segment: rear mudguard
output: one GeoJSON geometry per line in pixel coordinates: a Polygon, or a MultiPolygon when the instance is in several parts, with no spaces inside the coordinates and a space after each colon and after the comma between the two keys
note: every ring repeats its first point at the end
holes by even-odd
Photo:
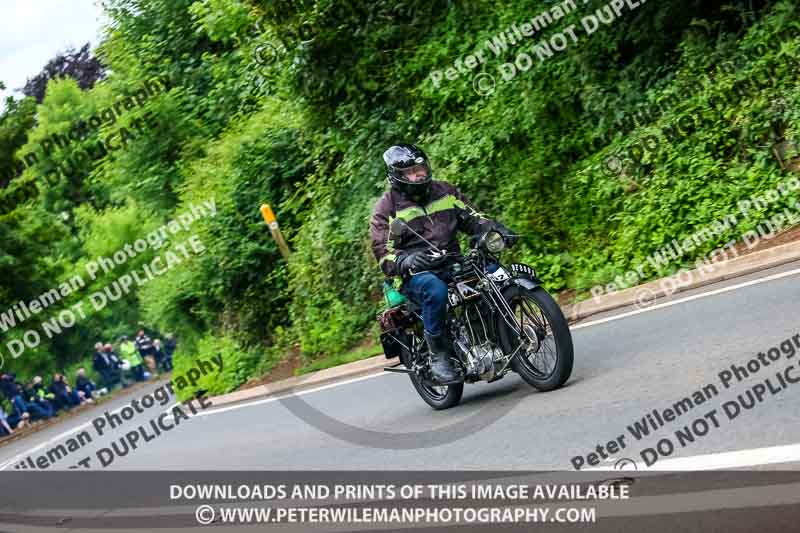
{"type": "Polygon", "coordinates": [[[402,350],[402,346],[397,341],[394,337],[387,333],[382,333],[380,339],[386,359],[390,359],[395,358],[401,355],[402,350]]]}

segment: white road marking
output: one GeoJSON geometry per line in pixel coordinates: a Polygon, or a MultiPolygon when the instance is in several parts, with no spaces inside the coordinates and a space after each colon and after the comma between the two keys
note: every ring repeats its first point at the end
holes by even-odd
{"type": "Polygon", "coordinates": [[[305,395],[335,387],[365,380],[390,375],[386,372],[380,371],[376,373],[351,379],[297,392],[288,393],[259,400],[248,403],[239,404],[227,407],[223,407],[199,412],[193,416],[206,416],[253,406],[260,405],[277,401],[292,397],[305,395]]]}
{"type": "MultiPolygon", "coordinates": [[[[800,463],[800,444],[785,445],[748,449],[691,456],[660,459],[650,467],[647,467],[643,461],[630,459],[636,463],[637,471],[694,471],[742,468],[785,463],[800,463]]],[[[608,465],[589,468],[581,470],[590,471],[601,470],[632,471],[634,469],[627,469],[615,470],[613,465],[608,465]]]]}
{"type": "MultiPolygon", "coordinates": [[[[84,423],[53,437],[42,443],[24,452],[17,455],[11,459],[1,464],[0,465],[0,471],[4,470],[12,464],[42,449],[84,429],[92,426],[92,421],[97,418],[97,416],[88,422],[84,423]]],[[[116,414],[120,412],[126,407],[130,407],[130,402],[129,402],[108,413],[110,414],[116,414]]]]}
{"type": "Polygon", "coordinates": [[[34,447],[27,451],[17,455],[4,463],[0,464],[0,471],[6,469],[6,467],[26,456],[30,455],[52,443],[54,443],[62,439],[87,427],[91,426],[91,422],[87,422],[64,432],[34,447]]]}
{"type": "Polygon", "coordinates": [[[742,288],[755,285],[798,274],[800,274],[800,268],[776,274],[770,276],[706,292],[660,304],[653,305],[645,308],[632,311],[597,320],[579,324],[574,326],[570,326],[570,330],[575,330],[605,323],[652,311],[711,296],[728,292],[742,288]]]}
{"type": "MultiPolygon", "coordinates": [[[[281,400],[293,396],[300,396],[331,388],[338,386],[373,378],[388,375],[387,373],[381,372],[318,387],[294,393],[290,393],[259,400],[253,402],[214,409],[207,411],[200,411],[194,415],[186,414],[190,418],[210,415],[247,407],[255,406],[281,400]]],[[[92,425],[91,421],[75,427],[51,438],[44,442],[28,450],[17,455],[4,463],[0,464],[0,471],[7,469],[9,466],[38,451],[92,425]]],[[[112,414],[120,411],[130,404],[126,404],[111,412],[112,414]]],[[[181,405],[177,403],[162,412],[169,412],[176,405],[181,405]]]]}

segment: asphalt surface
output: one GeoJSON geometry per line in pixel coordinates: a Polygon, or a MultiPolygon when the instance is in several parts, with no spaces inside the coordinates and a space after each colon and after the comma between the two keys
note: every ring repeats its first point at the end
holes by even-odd
{"type": "MultiPolygon", "coordinates": [[[[746,365],[750,359],[800,332],[800,275],[796,274],[687,301],[678,300],[799,268],[794,264],[674,296],[667,306],[631,315],[632,308],[588,319],[573,329],[575,368],[565,388],[547,393],[536,392],[513,373],[493,384],[467,385],[461,406],[445,411],[433,411],[417,395],[406,376],[386,373],[285,398],[263,400],[201,413],[121,456],[117,453],[108,468],[147,470],[296,470],[307,469],[344,470],[521,469],[573,469],[572,457],[583,457],[623,435],[626,447],[599,459],[600,464],[609,467],[625,457],[641,463],[641,451],[668,437],[676,448],[668,459],[687,458],[800,443],[800,427],[795,423],[800,384],[789,384],[775,396],[767,392],[761,401],[730,421],[721,405],[768,378],[780,388],[775,372],[800,362],[800,349],[793,359],[782,358],[725,390],[718,375],[733,364],[746,365]],[[709,384],[719,392],[638,441],[627,427],[653,410],[662,411],[709,384]],[[681,445],[675,431],[694,426],[694,441],[681,445]],[[718,426],[705,414],[715,409],[718,426]]],[[[75,435],[62,434],[110,410],[130,403],[131,395],[0,450],[0,465],[11,470],[29,455],[34,460],[75,435]]],[[[96,454],[142,424],[146,425],[165,408],[152,408],[99,438],[92,427],[84,428],[93,440],[54,462],[50,469],[66,468],[89,456],[91,468],[102,469],[96,454]]],[[[795,468],[800,456],[787,459],[780,467],[795,468]]],[[[132,396],[138,398],[159,384],[150,384],[132,396]]],[[[700,457],[690,468],[708,461],[700,457]]],[[[789,375],[800,377],[800,369],[789,375]]]]}

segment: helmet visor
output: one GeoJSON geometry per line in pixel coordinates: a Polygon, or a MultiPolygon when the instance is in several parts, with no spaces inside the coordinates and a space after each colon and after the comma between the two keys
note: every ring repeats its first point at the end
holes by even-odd
{"type": "Polygon", "coordinates": [[[401,175],[404,180],[410,183],[422,183],[428,181],[430,177],[430,173],[428,165],[423,163],[424,164],[416,164],[407,168],[399,169],[401,175]]]}

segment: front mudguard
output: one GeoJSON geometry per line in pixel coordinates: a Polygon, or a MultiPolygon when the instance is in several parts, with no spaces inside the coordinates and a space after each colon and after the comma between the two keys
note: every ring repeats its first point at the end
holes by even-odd
{"type": "Polygon", "coordinates": [[[542,285],[542,283],[539,279],[535,278],[523,277],[514,277],[510,282],[510,284],[514,284],[529,290],[532,290],[542,285]]]}
{"type": "Polygon", "coordinates": [[[542,285],[541,281],[536,274],[535,270],[531,267],[525,264],[519,263],[513,263],[507,266],[507,270],[511,272],[512,276],[511,282],[527,289],[531,290],[542,285]]]}

